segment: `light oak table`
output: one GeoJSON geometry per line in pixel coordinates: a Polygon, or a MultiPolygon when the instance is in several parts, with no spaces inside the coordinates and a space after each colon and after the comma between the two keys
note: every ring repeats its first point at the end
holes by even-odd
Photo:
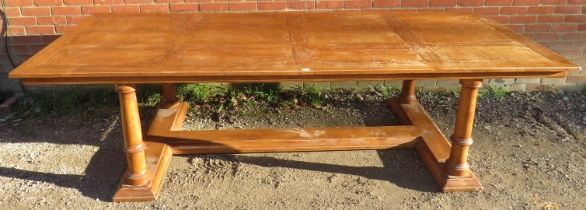
{"type": "Polygon", "coordinates": [[[482,186],[467,164],[468,149],[471,144],[477,94],[484,78],[562,77],[579,68],[559,55],[489,19],[468,15],[439,13],[399,14],[381,12],[377,13],[336,14],[317,13],[311,14],[200,14],[100,15],[87,18],[73,31],[62,36],[10,73],[10,77],[19,79],[26,85],[81,84],[114,84],[119,94],[127,164],[127,170],[114,197],[113,201],[143,201],[157,199],[171,156],[176,154],[270,152],[413,148],[418,151],[430,172],[442,191],[480,191],[482,186]],[[399,126],[348,128],[255,129],[187,131],[181,129],[189,104],[177,100],[174,84],[181,83],[215,82],[342,81],[345,80],[404,80],[401,95],[390,101],[390,108],[401,122],[399,126]],[[414,81],[423,79],[459,79],[461,84],[461,95],[453,134],[448,140],[416,100],[414,81]],[[147,132],[143,134],[140,121],[134,84],[161,83],[162,102],[147,132]]]}

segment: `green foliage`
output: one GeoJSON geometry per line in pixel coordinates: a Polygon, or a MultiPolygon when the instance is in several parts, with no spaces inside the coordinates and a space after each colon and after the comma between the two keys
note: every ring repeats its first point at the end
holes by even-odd
{"type": "Polygon", "coordinates": [[[325,101],[325,97],[320,87],[316,85],[312,84],[312,85],[300,87],[297,88],[301,100],[315,107],[321,107],[325,101]]]}
{"type": "Polygon", "coordinates": [[[188,85],[179,86],[177,90],[177,95],[178,93],[179,98],[200,104],[208,102],[213,95],[225,93],[225,89],[221,87],[215,85],[203,84],[186,84],[188,85]]]}
{"type": "Polygon", "coordinates": [[[502,86],[498,86],[491,85],[487,86],[488,91],[479,92],[478,95],[479,98],[488,98],[492,97],[500,101],[504,100],[506,97],[510,96],[512,92],[507,88],[502,86]]]}
{"type": "Polygon", "coordinates": [[[387,97],[387,98],[392,96],[395,95],[399,94],[400,90],[399,88],[395,87],[391,87],[383,85],[380,85],[375,88],[376,91],[380,93],[383,97],[387,97]]]}
{"type": "Polygon", "coordinates": [[[268,104],[275,105],[281,100],[281,89],[278,83],[242,83],[240,84],[236,84],[232,85],[230,89],[228,94],[231,98],[236,97],[236,99],[243,98],[250,99],[250,101],[254,101],[259,100],[267,102],[268,104]]]}
{"type": "Polygon", "coordinates": [[[117,96],[115,92],[110,89],[99,88],[95,88],[91,89],[77,89],[55,90],[47,90],[28,92],[22,97],[20,97],[16,105],[16,112],[23,116],[41,116],[51,114],[62,114],[78,110],[91,109],[101,106],[111,106],[117,104],[117,96]]]}

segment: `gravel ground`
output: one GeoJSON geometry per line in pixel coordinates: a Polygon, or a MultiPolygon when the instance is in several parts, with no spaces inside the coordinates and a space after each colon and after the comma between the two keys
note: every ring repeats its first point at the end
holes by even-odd
{"type": "MultiPolygon", "coordinates": [[[[515,93],[502,98],[491,96],[483,97],[479,102],[475,133],[470,155],[470,165],[485,187],[485,191],[474,193],[440,193],[415,150],[398,150],[296,153],[279,153],[228,155],[195,155],[173,156],[159,200],[153,202],[133,203],[112,203],[111,198],[125,167],[122,149],[122,136],[116,107],[104,107],[96,110],[80,111],[63,115],[28,119],[0,124],[0,209],[99,209],[110,208],[177,209],[181,208],[240,209],[373,208],[428,209],[444,208],[473,209],[586,209],[586,92],[536,92],[532,93],[515,93]]],[[[204,105],[190,110],[185,129],[226,129],[260,127],[323,127],[391,125],[395,123],[383,97],[376,93],[360,94],[333,94],[328,94],[328,102],[322,108],[300,107],[284,107],[276,108],[263,104],[247,106],[219,115],[204,105]]],[[[457,98],[451,94],[419,93],[419,100],[444,132],[451,134],[457,98]]],[[[146,107],[142,109],[143,122],[147,122],[154,109],[146,107]]]]}

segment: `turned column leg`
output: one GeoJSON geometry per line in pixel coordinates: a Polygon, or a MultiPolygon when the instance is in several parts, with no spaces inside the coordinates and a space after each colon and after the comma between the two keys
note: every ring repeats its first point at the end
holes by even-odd
{"type": "Polygon", "coordinates": [[[402,104],[409,104],[414,103],[416,102],[415,89],[415,81],[413,80],[404,80],[402,86],[401,93],[399,97],[399,102],[402,104]]]}
{"type": "Polygon", "coordinates": [[[470,176],[471,173],[467,162],[468,150],[473,141],[472,138],[472,133],[474,122],[475,112],[477,100],[478,89],[482,86],[482,80],[461,80],[460,82],[462,86],[459,106],[456,117],[454,132],[451,138],[452,143],[449,157],[446,163],[446,171],[447,175],[461,177],[470,176]]]}
{"type": "Polygon", "coordinates": [[[125,184],[136,186],[142,186],[148,184],[149,180],[149,176],[145,160],[145,145],[143,142],[141,126],[135,88],[129,85],[117,85],[116,89],[119,94],[120,105],[126,154],[128,166],[125,184]]]}
{"type": "Polygon", "coordinates": [[[165,109],[174,107],[178,104],[178,100],[176,92],[176,89],[174,84],[163,84],[161,87],[161,108],[165,108],[165,109]]]}

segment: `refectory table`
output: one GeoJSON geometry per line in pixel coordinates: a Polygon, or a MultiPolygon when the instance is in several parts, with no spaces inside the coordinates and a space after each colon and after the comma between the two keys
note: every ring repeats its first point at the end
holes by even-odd
{"type": "Polygon", "coordinates": [[[20,79],[25,85],[82,84],[114,84],[119,95],[127,163],[127,170],[114,197],[113,201],[141,201],[157,199],[170,158],[174,154],[269,152],[411,148],[417,150],[442,191],[478,191],[483,187],[469,168],[467,157],[472,134],[477,94],[484,78],[562,77],[580,68],[559,55],[497,23],[485,18],[470,15],[439,13],[397,13],[379,12],[338,14],[325,13],[199,14],[99,15],[86,18],[75,30],[62,36],[10,73],[10,77],[20,79]],[[189,105],[177,99],[174,84],[204,82],[342,81],[343,80],[403,80],[402,92],[397,98],[390,100],[390,108],[402,125],[352,128],[255,129],[186,131],[180,129],[189,105]],[[461,93],[454,131],[449,140],[445,137],[416,100],[414,81],[426,79],[459,79],[461,84],[461,93]],[[134,85],[143,83],[161,84],[162,102],[147,132],[142,131],[134,85]]]}

